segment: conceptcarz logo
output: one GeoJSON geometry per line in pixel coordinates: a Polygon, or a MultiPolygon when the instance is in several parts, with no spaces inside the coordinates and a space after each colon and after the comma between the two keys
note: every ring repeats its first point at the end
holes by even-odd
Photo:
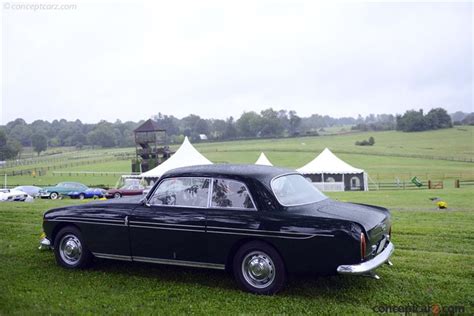
{"type": "Polygon", "coordinates": [[[432,305],[383,305],[375,306],[371,309],[376,313],[384,314],[391,313],[402,314],[406,315],[417,314],[431,314],[436,316],[441,315],[452,315],[465,314],[466,312],[465,306],[459,305],[452,305],[442,306],[438,304],[434,304],[432,305]]]}
{"type": "Polygon", "coordinates": [[[31,3],[11,2],[3,2],[3,10],[31,11],[35,11],[58,10],[77,10],[77,4],[68,4],[46,3],[31,3]]]}

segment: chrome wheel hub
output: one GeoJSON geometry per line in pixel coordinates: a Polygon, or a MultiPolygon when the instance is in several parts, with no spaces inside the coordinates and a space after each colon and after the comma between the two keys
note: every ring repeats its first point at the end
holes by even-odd
{"type": "Polygon", "coordinates": [[[82,253],[82,247],[81,243],[75,235],[69,234],[62,238],[60,243],[59,250],[60,255],[62,260],[66,263],[70,265],[74,265],[80,260],[82,253]]]}
{"type": "Polygon", "coordinates": [[[275,268],[272,260],[266,253],[259,251],[253,251],[246,255],[242,263],[242,273],[245,279],[248,283],[254,287],[259,288],[265,288],[269,286],[273,281],[275,277],[275,268]]]}

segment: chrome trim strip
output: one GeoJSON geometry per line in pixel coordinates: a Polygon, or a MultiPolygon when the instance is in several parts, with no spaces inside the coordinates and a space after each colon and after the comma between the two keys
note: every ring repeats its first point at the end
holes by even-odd
{"type": "Polygon", "coordinates": [[[129,221],[130,224],[143,224],[159,226],[159,225],[170,226],[187,227],[191,227],[202,228],[205,226],[203,225],[194,225],[176,224],[166,223],[156,222],[152,222],[134,221],[129,221]]]}
{"type": "Polygon", "coordinates": [[[107,219],[103,218],[85,217],[67,216],[58,216],[53,219],[57,219],[76,220],[89,220],[94,221],[111,222],[122,223],[123,221],[123,219],[107,219]]]}
{"type": "MultiPolygon", "coordinates": [[[[210,226],[205,229],[204,230],[205,226],[187,225],[178,225],[182,227],[201,228],[203,229],[193,229],[170,227],[158,227],[163,223],[150,223],[134,221],[131,221],[129,227],[142,228],[165,230],[187,231],[196,232],[201,232],[216,233],[249,236],[273,237],[276,238],[301,239],[307,239],[318,236],[319,237],[335,237],[331,234],[318,234],[286,232],[276,231],[257,230],[233,228],[219,227],[210,226]],[[137,223],[150,224],[155,226],[143,225],[133,225],[137,223]],[[282,234],[293,235],[295,236],[285,236],[282,234]],[[233,233],[232,230],[237,230],[233,233]],[[243,232],[236,232],[241,231],[243,232]],[[264,234],[269,233],[271,234],[264,234]]],[[[172,224],[166,224],[171,226],[172,224]]]]}
{"type": "Polygon", "coordinates": [[[230,230],[234,230],[252,232],[261,232],[276,233],[285,234],[302,235],[306,236],[310,235],[319,236],[334,237],[334,235],[330,234],[323,234],[315,233],[317,234],[307,233],[292,232],[276,231],[272,231],[256,229],[251,229],[235,228],[221,227],[211,226],[207,226],[207,229],[213,229],[230,230]]]}
{"type": "Polygon", "coordinates": [[[164,259],[137,256],[137,257],[133,256],[132,259],[133,261],[144,262],[163,264],[171,265],[184,266],[192,267],[207,268],[223,270],[225,269],[225,265],[219,264],[199,262],[187,261],[180,260],[164,259]]]}
{"type": "Polygon", "coordinates": [[[163,230],[167,230],[184,231],[197,232],[201,232],[205,233],[206,232],[203,225],[202,228],[203,228],[202,230],[192,229],[186,229],[167,227],[157,227],[141,225],[129,225],[129,227],[142,228],[154,229],[163,230]]]}
{"type": "Polygon", "coordinates": [[[52,220],[48,220],[46,221],[57,222],[62,222],[66,221],[74,223],[81,223],[88,224],[103,225],[116,226],[127,227],[123,224],[116,224],[101,222],[84,221],[76,220],[59,220],[56,219],[52,220]]]}
{"type": "Polygon", "coordinates": [[[341,274],[349,274],[358,275],[365,274],[377,268],[381,265],[388,261],[394,250],[394,245],[390,241],[386,248],[379,254],[373,258],[367,261],[363,262],[359,264],[351,265],[341,265],[337,267],[337,272],[341,274]]]}
{"type": "Polygon", "coordinates": [[[92,253],[95,257],[107,259],[112,259],[126,261],[132,261],[132,257],[130,256],[121,255],[109,254],[92,252],[92,253]]]}
{"type": "Polygon", "coordinates": [[[245,233],[230,232],[214,231],[206,231],[209,233],[226,234],[235,235],[250,236],[269,237],[274,238],[293,239],[309,239],[314,237],[318,235],[312,235],[297,237],[286,236],[270,235],[259,234],[245,233]]]}

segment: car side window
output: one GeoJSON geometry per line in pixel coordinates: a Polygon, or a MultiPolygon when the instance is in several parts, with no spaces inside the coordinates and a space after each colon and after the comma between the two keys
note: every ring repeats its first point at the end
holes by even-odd
{"type": "Polygon", "coordinates": [[[152,205],[166,205],[190,207],[207,207],[209,190],[209,179],[205,178],[189,177],[183,177],[181,178],[170,178],[163,180],[153,194],[149,202],[152,205]]]}
{"type": "Polygon", "coordinates": [[[213,179],[212,201],[211,206],[221,208],[249,209],[256,209],[249,192],[246,186],[241,182],[233,180],[225,179],[213,179]]]}

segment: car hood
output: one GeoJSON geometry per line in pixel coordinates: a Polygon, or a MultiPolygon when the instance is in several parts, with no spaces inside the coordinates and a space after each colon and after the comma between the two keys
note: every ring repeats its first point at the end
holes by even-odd
{"type": "Polygon", "coordinates": [[[384,222],[391,216],[388,210],[384,208],[376,206],[336,201],[330,199],[326,199],[319,202],[301,206],[292,207],[291,211],[302,215],[329,218],[350,221],[360,224],[366,231],[370,230],[384,222]]]}

